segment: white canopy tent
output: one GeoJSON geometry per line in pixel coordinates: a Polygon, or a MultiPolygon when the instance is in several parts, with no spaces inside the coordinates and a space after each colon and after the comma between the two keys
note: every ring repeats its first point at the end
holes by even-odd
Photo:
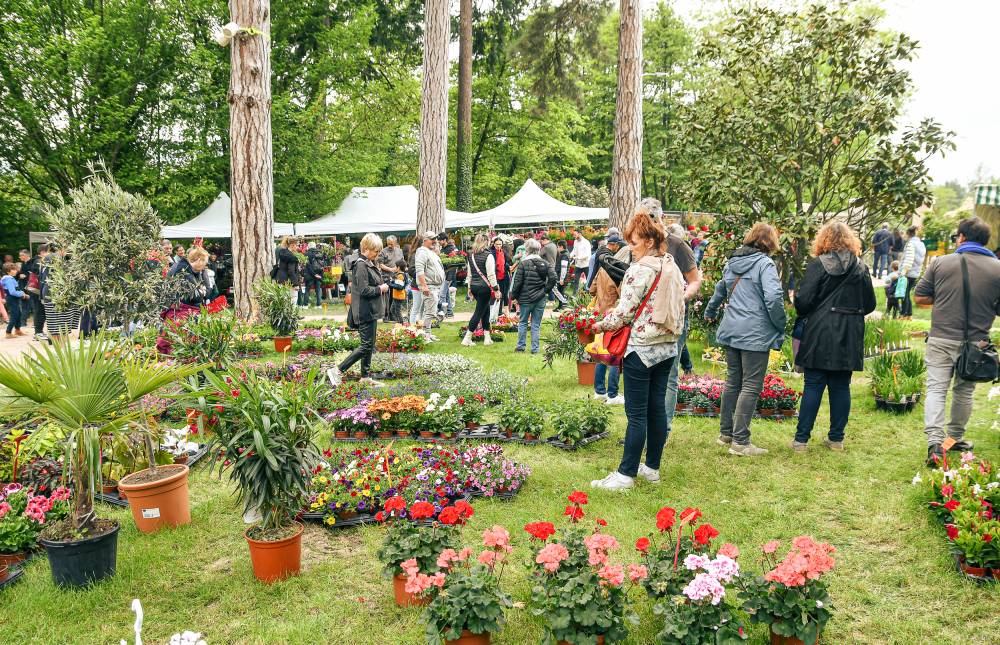
{"type": "MultiPolygon", "coordinates": [[[[366,232],[411,232],[416,229],[418,192],[413,185],[384,187],[355,187],[335,211],[311,222],[296,225],[296,234],[301,235],[318,235],[351,234],[366,232]]],[[[476,214],[446,210],[446,229],[489,225],[489,220],[476,214]]]]}
{"type": "Polygon", "coordinates": [[[496,207],[476,214],[477,217],[486,217],[491,227],[535,224],[553,222],[599,221],[609,219],[609,208],[593,208],[573,206],[562,202],[546,193],[529,178],[524,184],[510,199],[496,207]]]}
{"type": "MultiPolygon", "coordinates": [[[[161,230],[161,236],[170,239],[191,239],[196,237],[211,238],[230,238],[232,233],[231,214],[231,198],[224,192],[220,192],[216,199],[203,211],[192,219],[182,224],[173,226],[164,226],[161,230]]],[[[273,233],[275,237],[294,234],[293,224],[273,223],[273,233]]]]}

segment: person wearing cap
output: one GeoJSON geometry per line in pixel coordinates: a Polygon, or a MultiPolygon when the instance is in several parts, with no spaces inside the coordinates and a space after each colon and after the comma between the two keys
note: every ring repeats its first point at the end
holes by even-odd
{"type": "MultiPolygon", "coordinates": [[[[454,300],[451,295],[451,287],[457,285],[457,266],[451,265],[445,271],[445,280],[442,285],[440,298],[438,302],[438,317],[454,317],[454,300]]],[[[440,254],[447,256],[456,251],[456,246],[445,232],[441,232],[436,237],[440,250],[440,254]]]]}
{"type": "MultiPolygon", "coordinates": [[[[445,271],[439,255],[435,249],[437,234],[433,231],[427,231],[423,236],[421,245],[417,250],[415,256],[415,270],[416,284],[421,295],[420,310],[418,317],[422,313],[424,333],[429,340],[437,340],[431,333],[432,323],[436,315],[439,296],[445,280],[445,271]]],[[[414,310],[418,306],[414,301],[414,310]]]]}
{"type": "MultiPolygon", "coordinates": [[[[597,261],[597,252],[594,252],[591,256],[588,268],[588,278],[586,286],[589,291],[595,278],[596,273],[599,268],[597,261]]],[[[621,238],[621,233],[619,228],[612,226],[607,229],[605,244],[607,244],[607,239],[616,236],[621,238]]]]}

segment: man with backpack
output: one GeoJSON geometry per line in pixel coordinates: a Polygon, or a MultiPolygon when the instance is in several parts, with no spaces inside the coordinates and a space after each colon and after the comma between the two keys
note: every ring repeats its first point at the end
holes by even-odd
{"type": "Polygon", "coordinates": [[[971,451],[974,445],[963,437],[973,408],[973,394],[977,383],[996,379],[996,352],[989,340],[990,330],[996,317],[1000,312],[1000,261],[986,246],[991,234],[990,226],[977,217],[962,219],[958,224],[957,247],[955,253],[939,257],[930,265],[914,291],[917,304],[933,304],[931,323],[925,356],[927,381],[924,411],[925,432],[928,444],[927,464],[933,466],[941,462],[946,451],[971,451]],[[945,425],[945,407],[949,388],[952,392],[951,421],[945,425]]]}

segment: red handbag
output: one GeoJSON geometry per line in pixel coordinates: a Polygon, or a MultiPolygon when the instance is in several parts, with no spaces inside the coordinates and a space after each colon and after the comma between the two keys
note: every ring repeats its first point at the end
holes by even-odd
{"type": "Polygon", "coordinates": [[[660,278],[660,274],[658,272],[653,283],[649,289],[638,307],[631,323],[623,326],[617,330],[605,332],[603,336],[603,344],[610,356],[620,365],[623,360],[626,352],[634,322],[641,314],[648,301],[650,295],[654,292],[660,278]]]}

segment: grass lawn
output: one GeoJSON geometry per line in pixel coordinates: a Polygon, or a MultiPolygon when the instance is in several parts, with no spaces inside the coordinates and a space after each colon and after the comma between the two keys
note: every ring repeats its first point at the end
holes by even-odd
{"type": "MultiPolygon", "coordinates": [[[[821,421],[807,455],[790,452],[793,422],[754,422],[754,442],[772,451],[757,460],[731,457],[715,444],[717,421],[679,417],[666,450],[659,486],[641,485],[625,494],[591,493],[587,514],[608,520],[608,529],[627,547],[618,555],[632,558],[630,544],[653,528],[655,510],[664,505],[700,507],[724,539],[741,547],[741,565],[757,570],[757,547],[773,537],[785,541],[804,532],[837,546],[837,565],[829,579],[837,611],[823,636],[823,643],[966,644],[997,643],[1000,586],[976,587],[956,574],[942,528],[925,508],[919,491],[909,483],[915,472],[922,471],[925,445],[920,411],[900,417],[878,412],[864,383],[858,382],[845,453],[831,453],[818,444],[825,427],[821,421]]],[[[111,643],[131,636],[130,600],[140,597],[145,607],[144,640],[163,644],[172,633],[188,629],[203,632],[209,643],[270,643],[415,644],[424,642],[420,611],[396,608],[375,556],[382,532],[377,526],[333,531],[309,525],[303,541],[304,571],[300,577],[268,587],[253,581],[241,517],[228,482],[219,484],[200,465],[191,478],[192,525],[147,536],[138,534],[129,512],[101,506],[102,515],[121,520],[117,576],[89,590],[68,592],[55,589],[44,557],[29,564],[23,581],[2,593],[2,641],[24,643],[111,643]]],[[[525,522],[559,519],[568,493],[607,473],[618,464],[625,425],[624,410],[615,408],[611,437],[574,453],[541,446],[510,445],[505,450],[534,469],[526,487],[513,502],[476,500],[476,514],[465,532],[466,541],[478,543],[481,530],[497,523],[505,525],[518,540],[519,562],[527,559],[525,522]]],[[[587,394],[569,361],[557,361],[554,371],[544,370],[538,357],[513,353],[513,338],[490,347],[462,348],[458,343],[457,323],[446,324],[431,352],[456,352],[471,356],[490,369],[504,369],[528,378],[533,395],[552,404],[587,394]]],[[[980,386],[968,434],[985,458],[1000,460],[996,430],[991,430],[997,403],[986,401],[987,386],[980,386]]],[[[512,610],[507,627],[493,641],[504,644],[539,643],[542,627],[526,610],[512,610]]],[[[637,588],[632,595],[641,620],[628,642],[651,643],[660,626],[648,599],[637,588]]],[[[504,574],[517,600],[528,600],[523,566],[504,574]]],[[[766,630],[757,625],[750,630],[750,643],[767,643],[766,630]]],[[[696,361],[701,351],[691,344],[696,361]]]]}

